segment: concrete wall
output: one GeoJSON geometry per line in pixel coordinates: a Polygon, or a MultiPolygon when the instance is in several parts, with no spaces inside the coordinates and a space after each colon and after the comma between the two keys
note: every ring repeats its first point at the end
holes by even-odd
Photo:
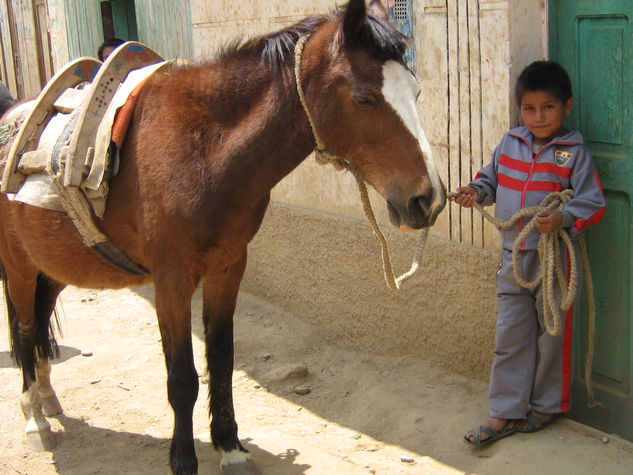
{"type": "MultiPolygon", "coordinates": [[[[274,202],[269,208],[261,229],[249,248],[249,259],[242,289],[277,305],[305,320],[318,324],[328,340],[349,348],[360,349],[378,354],[396,354],[405,359],[410,356],[422,357],[446,370],[485,379],[491,363],[495,324],[494,275],[498,268],[498,252],[435,237],[428,240],[419,273],[404,283],[399,292],[389,290],[384,280],[379,245],[366,221],[291,206],[274,202]]],[[[409,269],[418,237],[385,227],[386,238],[390,243],[395,272],[399,275],[409,269]]]]}

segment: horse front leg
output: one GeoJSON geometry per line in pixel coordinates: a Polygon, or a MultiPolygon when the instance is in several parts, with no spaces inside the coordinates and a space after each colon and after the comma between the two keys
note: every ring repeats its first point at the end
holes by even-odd
{"type": "Polygon", "coordinates": [[[169,402],[174,412],[174,428],[170,452],[170,472],[177,475],[197,474],[198,464],[194,446],[192,418],[199,387],[198,377],[194,364],[191,331],[191,299],[195,286],[186,284],[186,279],[175,279],[164,280],[160,279],[155,281],[155,292],[156,308],[168,375],[167,388],[169,402]]]}
{"type": "Polygon", "coordinates": [[[222,453],[221,467],[224,474],[246,474],[254,475],[260,473],[253,462],[249,453],[243,447],[238,439],[232,395],[232,376],[234,363],[233,318],[240,284],[246,264],[246,253],[243,259],[224,271],[207,277],[203,282],[203,317],[205,336],[206,355],[209,377],[209,391],[211,426],[211,438],[215,448],[222,453]]]}

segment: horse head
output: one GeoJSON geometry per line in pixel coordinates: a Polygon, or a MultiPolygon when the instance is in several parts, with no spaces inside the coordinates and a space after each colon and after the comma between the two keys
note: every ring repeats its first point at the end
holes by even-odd
{"type": "Polygon", "coordinates": [[[332,19],[320,28],[308,39],[300,62],[299,79],[305,95],[305,107],[311,117],[318,147],[320,141],[329,154],[342,158],[356,175],[371,185],[386,199],[392,224],[404,230],[431,226],[446,204],[446,190],[440,178],[418,115],[416,103],[420,90],[414,75],[403,60],[407,39],[387,21],[387,13],[378,0],[373,0],[367,8],[364,0],[351,0],[332,19]]]}

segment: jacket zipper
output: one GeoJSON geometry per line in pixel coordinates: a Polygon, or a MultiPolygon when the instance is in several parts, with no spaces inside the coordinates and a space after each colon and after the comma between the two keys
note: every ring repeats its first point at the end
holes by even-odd
{"type": "MultiPolygon", "coordinates": [[[[523,141],[527,146],[531,156],[530,169],[521,194],[521,209],[525,208],[525,202],[528,184],[530,183],[535,165],[541,153],[552,145],[560,145],[571,146],[578,145],[578,143],[568,142],[551,142],[545,145],[535,154],[533,153],[531,144],[523,137],[518,135],[511,135],[523,141]]],[[[523,216],[519,220],[519,234],[523,229],[523,216]]],[[[521,245],[520,250],[525,250],[525,239],[521,245]]]]}

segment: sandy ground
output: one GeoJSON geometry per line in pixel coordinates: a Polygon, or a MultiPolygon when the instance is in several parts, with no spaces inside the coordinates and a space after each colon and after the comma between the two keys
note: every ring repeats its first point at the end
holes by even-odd
{"type": "MultiPolygon", "coordinates": [[[[633,444],[565,419],[537,434],[518,434],[482,450],[473,450],[461,441],[464,432],[486,419],[486,383],[449,374],[422,360],[392,356],[376,356],[335,346],[324,330],[315,327],[273,305],[242,292],[236,313],[236,356],[234,394],[239,433],[263,474],[426,474],[447,473],[492,474],[630,474],[633,466],[633,444]],[[291,369],[304,366],[309,370],[305,376],[292,376],[291,369]],[[300,385],[312,390],[302,396],[293,390],[300,385]]],[[[18,405],[22,380],[9,355],[6,320],[3,316],[0,325],[0,474],[166,474],[173,415],[166,399],[165,372],[150,288],[101,291],[67,288],[61,296],[62,356],[53,366],[52,381],[66,413],[51,420],[59,445],[49,452],[32,452],[23,435],[24,421],[18,405]]],[[[208,436],[207,387],[203,382],[193,418],[200,474],[219,474],[219,455],[213,450],[208,436]]],[[[204,370],[200,320],[200,297],[197,293],[192,305],[194,316],[194,346],[199,373],[204,370]]]]}

